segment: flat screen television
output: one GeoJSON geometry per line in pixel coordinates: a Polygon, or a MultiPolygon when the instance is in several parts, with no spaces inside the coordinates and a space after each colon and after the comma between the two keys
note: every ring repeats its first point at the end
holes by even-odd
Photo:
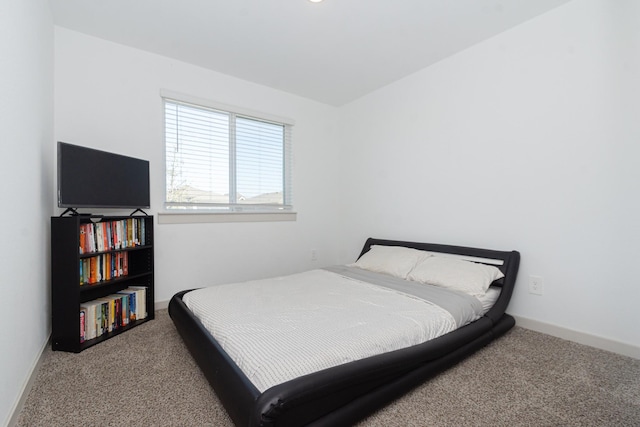
{"type": "Polygon", "coordinates": [[[57,157],[58,161],[58,206],[62,208],[133,208],[138,209],[150,207],[149,161],[89,148],[58,141],[57,157]]]}

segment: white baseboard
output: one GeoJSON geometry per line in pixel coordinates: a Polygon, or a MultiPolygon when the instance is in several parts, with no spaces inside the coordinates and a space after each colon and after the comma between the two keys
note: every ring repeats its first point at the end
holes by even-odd
{"type": "Polygon", "coordinates": [[[23,386],[18,398],[10,412],[10,416],[8,420],[7,427],[13,427],[17,425],[18,418],[36,379],[42,363],[45,349],[50,345],[51,335],[45,341],[40,351],[39,355],[34,362],[32,366],[29,374],[23,386]]]}
{"type": "Polygon", "coordinates": [[[640,359],[640,347],[635,346],[627,343],[613,340],[603,337],[569,329],[520,316],[512,315],[516,320],[516,325],[528,329],[571,341],[637,359],[640,359]]]}
{"type": "Polygon", "coordinates": [[[168,308],[169,300],[165,300],[167,301],[156,301],[154,304],[154,310],[159,310],[166,309],[168,308]]]}

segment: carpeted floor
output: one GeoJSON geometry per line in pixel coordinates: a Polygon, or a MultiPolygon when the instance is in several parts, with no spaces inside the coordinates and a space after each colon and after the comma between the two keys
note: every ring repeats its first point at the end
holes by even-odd
{"type": "MultiPolygon", "coordinates": [[[[436,377],[362,421],[359,426],[614,426],[640,426],[640,361],[516,327],[503,337],[443,374],[436,377]]],[[[84,425],[141,426],[228,426],[232,423],[204,377],[184,346],[166,311],[156,311],[156,319],[78,354],[46,351],[36,380],[18,420],[18,426],[80,426],[84,425]]]]}

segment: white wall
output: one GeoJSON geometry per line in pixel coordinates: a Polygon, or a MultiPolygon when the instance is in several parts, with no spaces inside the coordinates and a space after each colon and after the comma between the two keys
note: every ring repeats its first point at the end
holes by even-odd
{"type": "Polygon", "coordinates": [[[640,106],[640,28],[637,24],[640,5],[635,1],[576,0],[345,106],[340,112],[344,130],[345,169],[351,178],[344,185],[349,227],[343,260],[371,233],[378,237],[428,241],[521,251],[522,263],[510,313],[640,347],[637,307],[640,300],[640,281],[634,267],[640,257],[640,166],[640,128],[637,123],[640,106]],[[544,296],[535,296],[527,293],[530,274],[544,277],[544,296]]]}
{"type": "Polygon", "coordinates": [[[294,119],[294,204],[299,218],[294,222],[187,224],[172,225],[155,223],[156,301],[167,301],[176,291],[212,284],[285,274],[336,262],[338,241],[334,232],[340,218],[335,206],[338,183],[334,165],[337,149],[335,108],[160,56],[109,42],[61,28],[56,28],[55,137],[60,140],[151,160],[151,214],[157,214],[161,210],[164,199],[164,165],[163,116],[160,88],[172,91],[294,119]],[[311,263],[310,250],[317,249],[318,261],[311,263]]]}
{"type": "Polygon", "coordinates": [[[50,297],[48,276],[49,266],[49,218],[53,212],[51,207],[53,196],[50,190],[53,175],[51,164],[52,153],[53,87],[53,24],[47,0],[0,1],[0,141],[3,161],[0,170],[2,208],[0,212],[0,222],[3,226],[0,241],[0,257],[2,308],[0,314],[0,425],[5,425],[11,416],[48,336],[50,329],[50,297]]]}

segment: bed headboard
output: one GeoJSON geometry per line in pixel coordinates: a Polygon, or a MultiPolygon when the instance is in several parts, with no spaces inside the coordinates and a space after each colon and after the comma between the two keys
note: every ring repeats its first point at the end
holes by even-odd
{"type": "Polygon", "coordinates": [[[487,312],[486,316],[496,321],[504,314],[511,297],[515,283],[519,266],[520,254],[518,251],[505,251],[440,244],[402,241],[368,238],[358,258],[370,250],[371,246],[375,245],[390,246],[399,246],[432,252],[436,252],[453,256],[467,260],[492,265],[500,269],[505,277],[493,283],[502,288],[500,296],[492,308],[487,312]]]}

